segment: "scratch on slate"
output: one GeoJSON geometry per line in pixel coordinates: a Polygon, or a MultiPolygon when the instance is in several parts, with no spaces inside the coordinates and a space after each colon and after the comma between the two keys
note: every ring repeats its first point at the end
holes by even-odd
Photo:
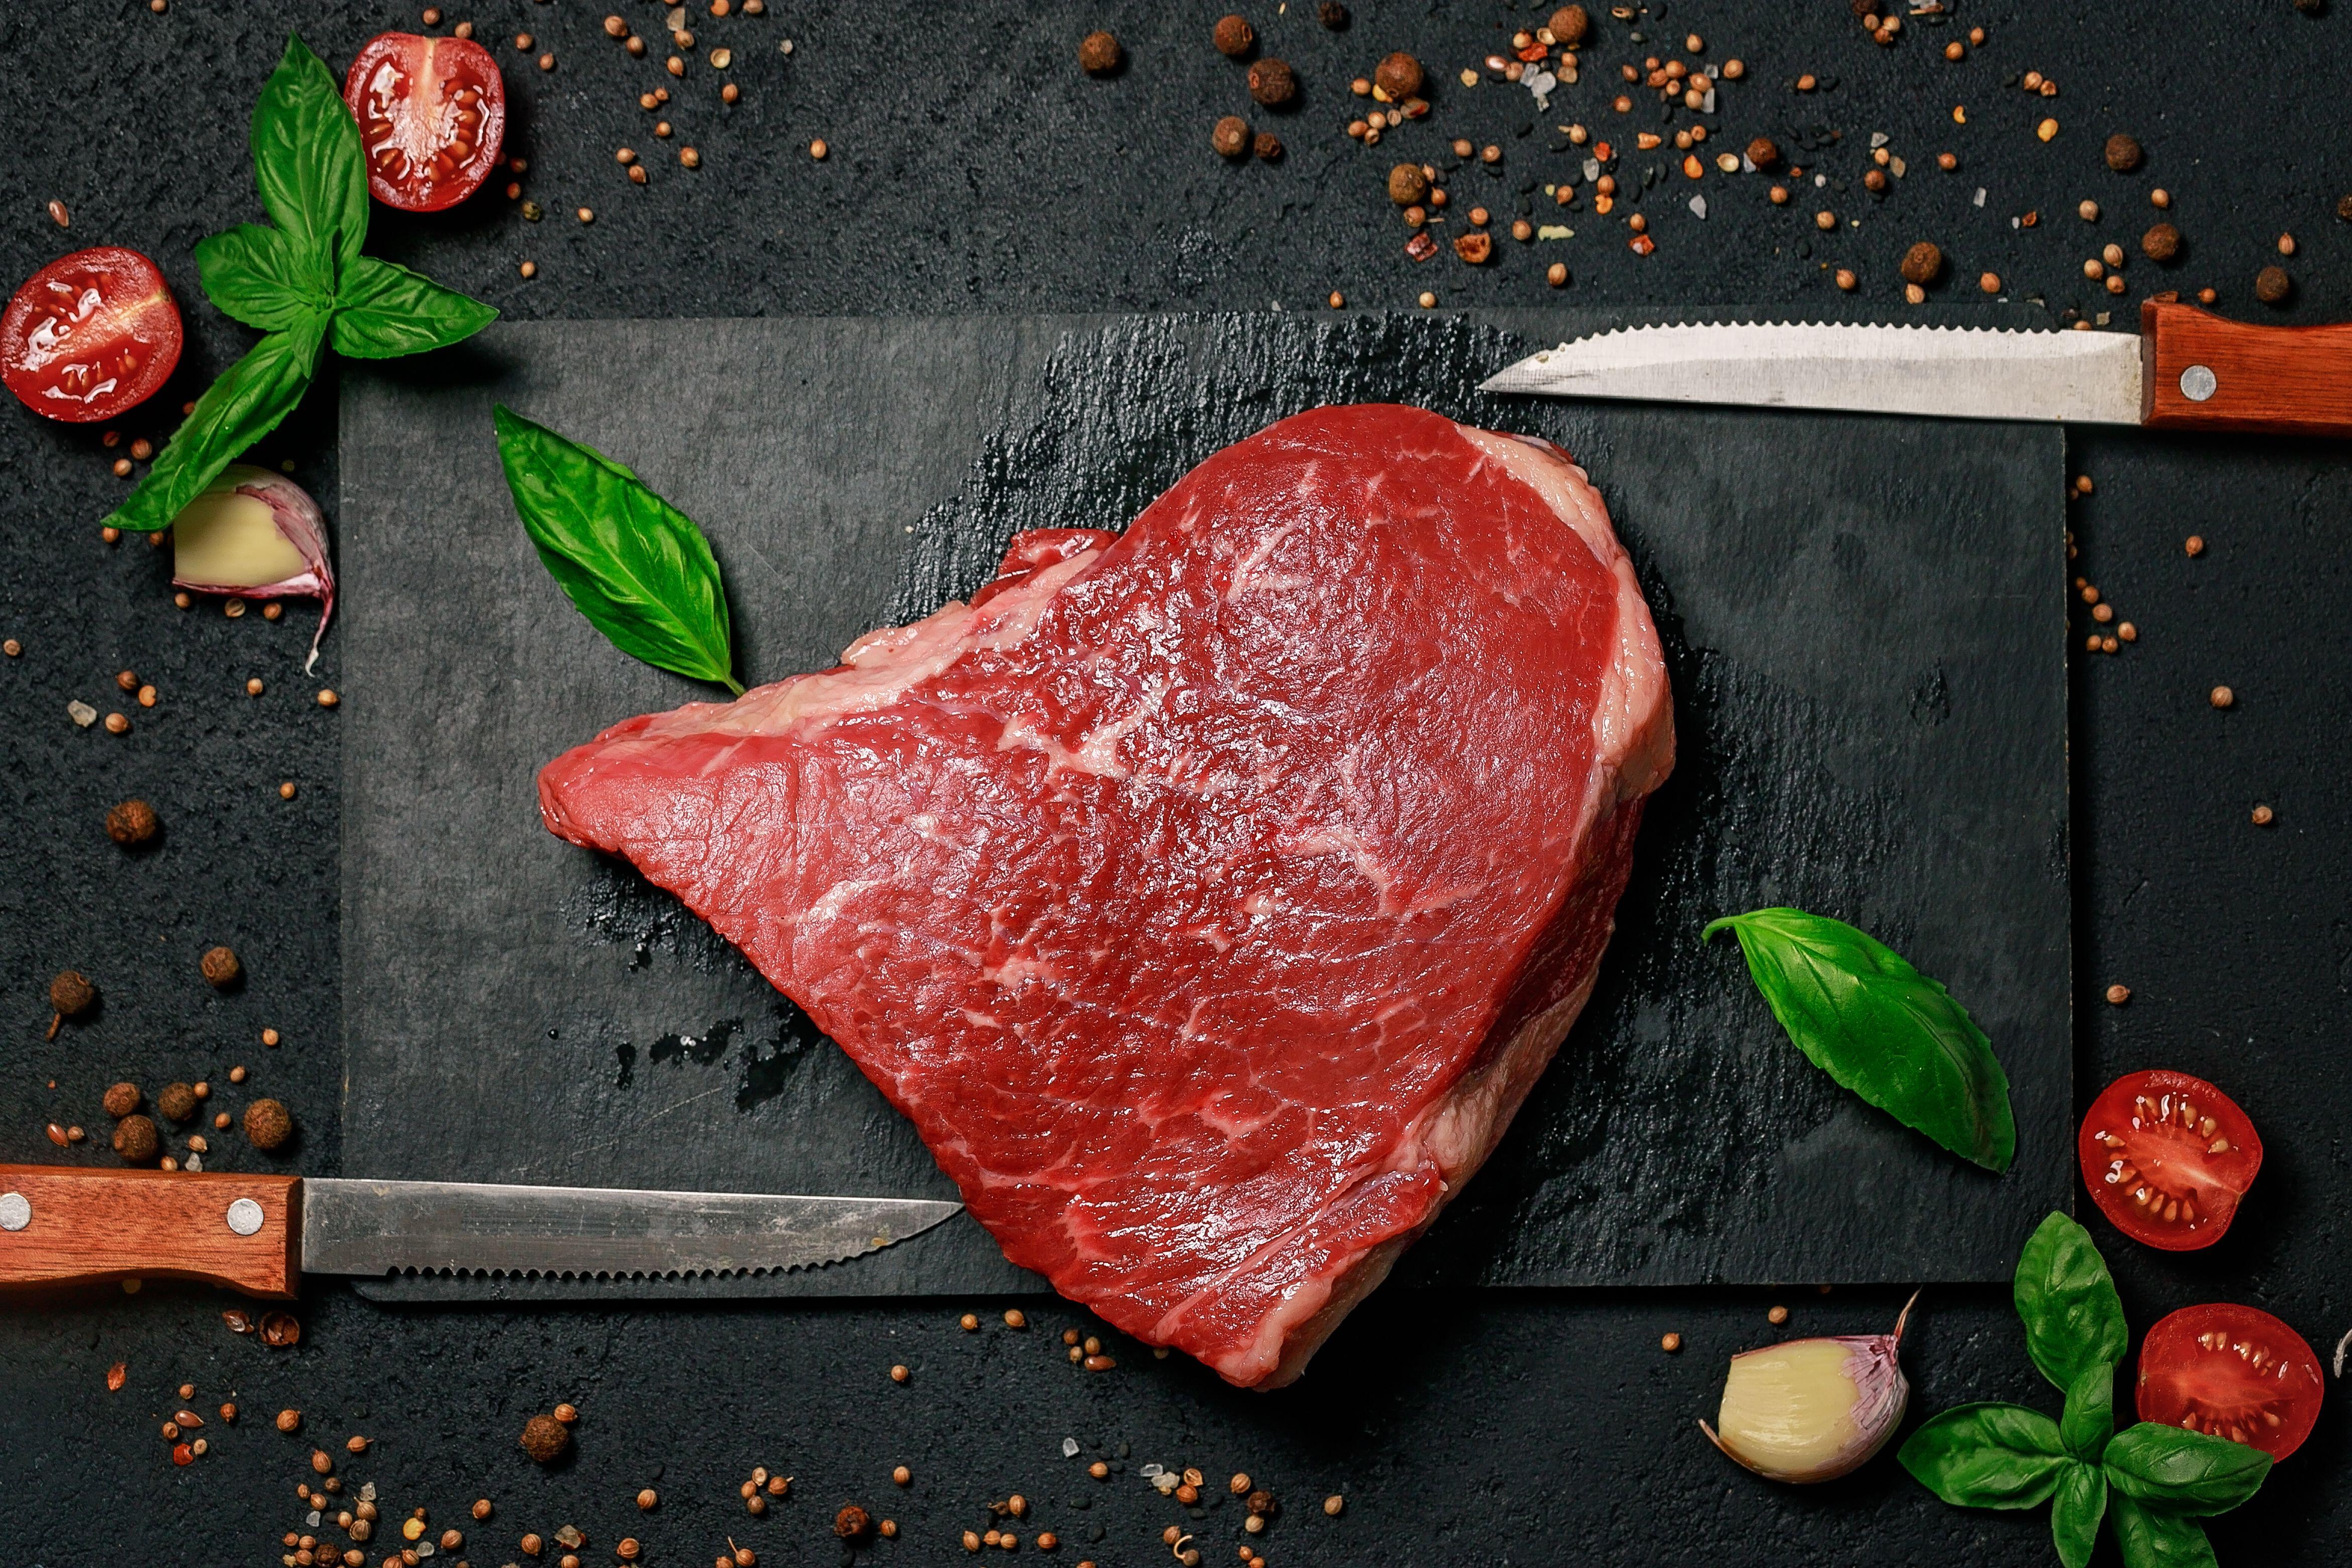
{"type": "MultiPolygon", "coordinates": [[[[714,1095],[730,1091],[731,1086],[723,1085],[702,1090],[651,1112],[634,1126],[628,1133],[617,1135],[595,1142],[572,1146],[565,1152],[572,1156],[612,1147],[627,1139],[635,1139],[644,1123],[654,1121],[714,1095]]],[[[508,1173],[509,1179],[520,1178],[538,1167],[541,1162],[533,1161],[512,1167],[508,1173]]]]}

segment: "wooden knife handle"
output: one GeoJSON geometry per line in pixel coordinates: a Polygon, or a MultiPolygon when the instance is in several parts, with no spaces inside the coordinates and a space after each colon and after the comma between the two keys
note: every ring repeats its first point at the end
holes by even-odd
{"type": "Polygon", "coordinates": [[[299,1179],[292,1176],[173,1173],[135,1169],[88,1169],[0,1164],[0,1284],[64,1283],[132,1277],[168,1277],[205,1280],[257,1297],[291,1298],[299,1278],[299,1179]]]}
{"type": "Polygon", "coordinates": [[[2352,437],[2352,324],[2293,327],[2254,325],[2229,321],[2192,306],[2148,301],[2140,308],[2143,378],[2142,422],[2148,427],[2352,437]]]}

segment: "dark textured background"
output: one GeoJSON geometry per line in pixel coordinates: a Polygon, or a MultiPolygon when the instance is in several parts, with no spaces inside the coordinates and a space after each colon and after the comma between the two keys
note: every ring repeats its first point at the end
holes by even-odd
{"type": "MultiPolygon", "coordinates": [[[[508,3],[469,14],[494,42],[527,26],[559,58],[545,76],[501,43],[529,193],[556,215],[593,204],[599,220],[522,223],[497,194],[429,222],[379,216],[373,247],[526,317],[1313,307],[1335,286],[1359,304],[1541,304],[1538,262],[1563,255],[1577,303],[1823,300],[1822,261],[1856,264],[1890,312],[1895,258],[1919,236],[2053,306],[2105,307],[2078,271],[2093,243],[2137,233],[2149,185],[2171,188],[2189,252],[2163,282],[2219,287],[2229,312],[2305,322],[2352,317],[2352,233],[2329,215],[2352,181],[2342,83],[2351,12],[2301,16],[2284,0],[1963,6],[1992,43],[1954,66],[1918,20],[1891,52],[1861,40],[1838,3],[1674,5],[1655,32],[1696,29],[1754,68],[1723,107],[1726,138],[1820,123],[1849,132],[1819,166],[1855,186],[1835,205],[1867,220],[1801,258],[1802,211],[1767,209],[1758,182],[1710,180],[1706,222],[1654,197],[1658,254],[1637,259],[1586,212],[1574,242],[1503,253],[1486,271],[1405,262],[1379,169],[1454,132],[1509,146],[1507,182],[1548,164],[1518,90],[1451,82],[1534,7],[1362,5],[1348,34],[1320,35],[1301,5],[1257,23],[1307,81],[1284,164],[1223,167],[1203,148],[1207,121],[1245,101],[1203,36],[1214,7],[1121,5],[773,6],[700,29],[735,48],[744,102],[723,114],[708,68],[692,67],[670,114],[706,161],[625,184],[611,149],[654,144],[634,95],[667,77],[602,38],[599,5],[508,3]],[[1402,44],[1440,76],[1436,115],[1370,156],[1338,136],[1344,79],[1402,44]],[[2249,297],[2280,230],[2297,236],[2297,302],[2275,318],[2249,297]],[[1915,170],[1882,205],[1859,190],[1864,132],[1885,129],[1915,170]],[[1103,21],[1129,41],[1128,74],[1089,83],[1070,64],[1076,36],[1103,21]],[[2148,144],[2142,174],[2110,175],[2096,147],[2117,126],[2148,144]],[[2001,79],[2032,68],[2062,81],[2055,102],[2005,94],[2001,79]],[[1780,86],[1801,68],[1836,75],[1836,90],[1799,101],[1780,86]],[[2088,194],[2111,215],[2087,234],[2067,213],[2088,194]],[[1947,144],[1964,160],[1950,178],[1923,168],[1947,144]],[[2045,146],[2027,128],[2045,111],[2065,128],[2045,146]]],[[[728,1530],[772,1563],[832,1560],[824,1521],[846,1498],[880,1503],[905,1529],[876,1559],[948,1563],[985,1500],[1024,1489],[1040,1520],[1108,1564],[1157,1562],[1172,1509],[1129,1480],[1097,1489],[1059,1456],[1063,1435],[1218,1473],[1244,1467],[1292,1504],[1265,1542],[1269,1562],[2046,1563],[2042,1518],[1946,1510],[1887,1463],[1811,1492],[1769,1487],[1732,1469],[1696,1437],[1730,1352],[1765,1340],[1769,1292],[1380,1293],[1291,1392],[1230,1394],[1196,1369],[1131,1352],[1107,1376],[1070,1372],[1046,1336],[1071,1314],[1040,1309],[1029,1334],[961,1335],[940,1307],[389,1312],[331,1287],[308,1295],[302,1347],[276,1354],[220,1330],[211,1292],[161,1286],[24,1300],[0,1318],[0,1542],[15,1560],[274,1563],[307,1447],[248,1417],[179,1471],[154,1433],[183,1380],[259,1414],[299,1404],[320,1441],[362,1430],[379,1446],[347,1469],[446,1523],[485,1490],[501,1505],[464,1556],[502,1563],[520,1530],[577,1521],[597,1563],[627,1529],[662,1563],[708,1562],[728,1530]],[[562,1397],[585,1410],[575,1462],[542,1475],[512,1447],[522,1415],[562,1397]],[[757,1523],[728,1502],[733,1481],[763,1461],[800,1477],[793,1500],[757,1523]],[[641,1521],[625,1498],[657,1473],[663,1509],[641,1521]],[[1310,1501],[1330,1489],[1351,1498],[1338,1521],[1310,1501]]],[[[2074,509],[2085,571],[2143,631],[2135,648],[2075,673],[2078,1079],[2161,1063],[2214,1077],[2261,1121],[2269,1163],[2229,1238],[2186,1258],[2136,1248],[2095,1219],[2136,1324],[2202,1299],[2264,1305],[2326,1351],[2347,1326],[2344,996],[2352,981],[2352,880],[2341,765],[2352,672],[2338,632],[2352,479],[2343,446],[2074,432],[2071,450],[2099,489],[2074,509]],[[2096,1002],[2110,979],[2136,987],[2126,1009],[2096,1002]]],[[[98,542],[95,522],[119,491],[96,438],[0,410],[0,629],[27,647],[0,671],[8,718],[0,919],[0,1157],[48,1159],[47,1119],[97,1125],[104,1083],[210,1075],[244,1060],[304,1121],[295,1170],[336,1168],[335,722],[299,675],[306,611],[274,625],[170,608],[162,556],[98,542]],[[128,664],[164,692],[122,741],[64,721],[128,664]],[[45,1045],[42,986],[69,963],[106,989],[104,1012],[45,1045]],[[104,806],[136,791],[165,813],[163,846],[128,860],[99,831],[104,806]],[[220,939],[246,953],[248,985],[215,998],[194,959],[220,939]]],[[[206,0],[106,0],[0,12],[0,124],[12,153],[0,236],[11,282],[68,246],[121,241],[153,254],[180,292],[192,336],[186,373],[126,434],[148,434],[247,341],[198,298],[188,250],[202,235],[254,216],[244,118],[290,22],[333,64],[412,13],[206,0]],[[40,210],[54,195],[75,214],[62,237],[40,210]]],[[[2341,1403],[2254,1502],[2213,1528],[2229,1563],[2352,1562],[2341,1403]]],[[[2031,1372],[2001,1291],[1931,1298],[1908,1356],[1919,1409],[1984,1396],[2055,1403],[2031,1372]]],[[[1895,1292],[1790,1290],[1796,1331],[1883,1323],[1895,1292]]],[[[325,397],[263,450],[333,495],[325,397]]],[[[1593,71],[1544,121],[1609,120],[1593,71]]],[[[1232,1510],[1202,1523],[1204,1563],[1232,1562],[1232,1510]]],[[[1594,63],[1628,52],[1613,24],[1594,63]]]]}

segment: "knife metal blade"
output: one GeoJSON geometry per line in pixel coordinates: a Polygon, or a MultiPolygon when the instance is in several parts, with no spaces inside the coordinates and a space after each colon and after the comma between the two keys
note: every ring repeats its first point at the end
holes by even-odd
{"type": "Polygon", "coordinates": [[[301,1182],[299,1268],[305,1272],[368,1276],[464,1273],[555,1279],[679,1278],[742,1275],[824,1265],[876,1251],[920,1234],[958,1213],[963,1205],[949,1201],[311,1178],[301,1182]]]}
{"type": "Polygon", "coordinates": [[[1484,391],[1582,397],[1709,403],[2004,420],[2139,424],[2142,405],[2142,340],[2130,333],[1827,323],[1727,323],[1639,326],[1589,335],[1520,360],[1482,384],[1484,391]]]}

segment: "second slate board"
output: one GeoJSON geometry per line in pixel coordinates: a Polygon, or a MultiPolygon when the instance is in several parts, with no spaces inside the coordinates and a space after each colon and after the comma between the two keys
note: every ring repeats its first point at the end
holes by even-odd
{"type": "MultiPolygon", "coordinates": [[[[348,369],[342,394],[341,549],[349,696],[343,737],[347,1171],[374,1176],[787,1192],[954,1195],[909,1128],[793,1007],[672,897],[540,827],[533,780],[544,761],[625,716],[711,694],[619,656],[573,612],[536,560],[504,494],[488,412],[500,400],[623,460],[706,528],[726,574],[747,679],[821,668],[863,630],[920,615],[983,581],[1016,528],[1121,525],[1202,457],[1290,413],[1326,402],[1398,401],[1557,440],[1590,469],[1636,563],[1667,648],[1681,750],[1675,776],[1652,804],[1596,995],[1498,1152],[1398,1271],[1407,1281],[1522,1285],[2003,1279],[2034,1220],[2069,1199],[2071,1090],[2062,434],[2051,427],[1490,398],[1475,382],[1538,345],[1613,321],[1596,313],[1528,312],[1461,318],[1357,316],[503,323],[433,363],[348,369]],[[1790,902],[1861,923],[1948,984],[1988,1031],[2011,1079],[2020,1157],[2000,1179],[1965,1165],[1834,1088],[1778,1031],[1728,941],[1702,950],[1697,931],[1718,912],[1790,902]]],[[[401,1295],[911,1293],[1034,1287],[967,1217],[907,1244],[835,1268],[732,1283],[394,1280],[371,1292],[401,1295]]]]}

